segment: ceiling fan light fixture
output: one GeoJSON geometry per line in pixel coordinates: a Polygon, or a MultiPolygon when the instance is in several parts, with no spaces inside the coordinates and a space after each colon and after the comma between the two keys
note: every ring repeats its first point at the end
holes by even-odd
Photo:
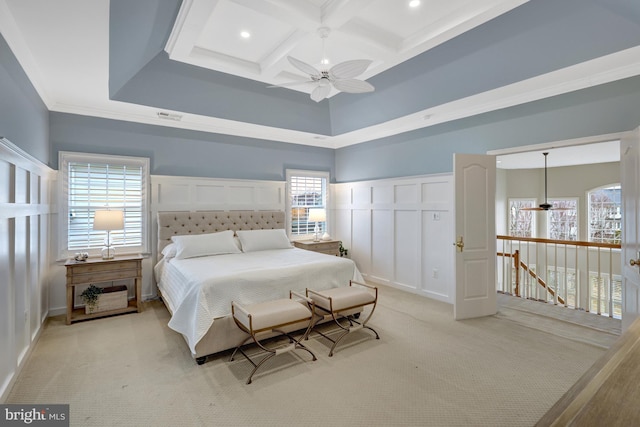
{"type": "Polygon", "coordinates": [[[544,202],[537,207],[527,208],[521,208],[521,210],[528,211],[539,211],[560,210],[569,210],[572,208],[562,207],[554,207],[552,204],[548,203],[547,196],[547,160],[548,152],[543,152],[544,160],[544,202]]]}
{"type": "MultiPolygon", "coordinates": [[[[365,72],[373,61],[369,60],[350,60],[339,63],[328,69],[317,70],[314,66],[287,55],[287,59],[291,65],[308,76],[308,80],[301,82],[297,82],[285,83],[281,85],[274,85],[268,87],[287,87],[299,84],[313,84],[316,86],[311,92],[310,97],[314,102],[319,102],[329,96],[332,88],[338,91],[348,93],[362,93],[371,92],[375,90],[374,86],[364,80],[360,80],[355,78],[365,72]]],[[[331,31],[328,27],[321,27],[317,29],[317,34],[322,38],[323,44],[323,52],[321,62],[323,66],[329,63],[324,51],[324,41],[331,31]]]]}

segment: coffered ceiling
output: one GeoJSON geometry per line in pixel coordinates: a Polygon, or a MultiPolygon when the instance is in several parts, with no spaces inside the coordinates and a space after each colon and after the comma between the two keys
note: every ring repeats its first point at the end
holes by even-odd
{"type": "MultiPolygon", "coordinates": [[[[183,4],[166,47],[171,59],[275,85],[294,81],[307,80],[305,76],[289,64],[285,56],[293,56],[321,70],[350,59],[367,59],[374,62],[360,78],[367,79],[523,4],[528,0],[422,0],[412,4],[409,0],[195,0],[187,0],[183,4]],[[329,34],[323,40],[318,29],[326,30],[329,34]]],[[[291,88],[309,93],[312,85],[291,88]]]]}

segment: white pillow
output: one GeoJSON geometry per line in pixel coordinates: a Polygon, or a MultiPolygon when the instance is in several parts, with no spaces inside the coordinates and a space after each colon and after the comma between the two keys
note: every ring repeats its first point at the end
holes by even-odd
{"type": "Polygon", "coordinates": [[[183,259],[203,256],[236,253],[241,253],[241,251],[234,242],[233,233],[232,229],[222,232],[194,235],[172,236],[171,239],[176,245],[176,259],[183,259]]]}
{"type": "Polygon", "coordinates": [[[274,249],[287,249],[292,248],[291,242],[290,242],[284,229],[266,229],[264,230],[238,230],[236,233],[241,243],[242,251],[245,252],[251,252],[274,249]]]}
{"type": "Polygon", "coordinates": [[[177,252],[176,244],[175,243],[171,243],[166,246],[165,247],[161,252],[164,258],[169,259],[175,257],[177,252]]]}

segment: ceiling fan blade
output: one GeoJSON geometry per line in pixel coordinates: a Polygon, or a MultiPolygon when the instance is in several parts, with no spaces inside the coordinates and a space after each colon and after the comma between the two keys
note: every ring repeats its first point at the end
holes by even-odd
{"type": "Polygon", "coordinates": [[[313,77],[320,78],[320,72],[314,67],[304,62],[290,56],[287,56],[288,61],[296,68],[301,71],[313,77]]]}
{"type": "Polygon", "coordinates": [[[365,81],[354,79],[341,79],[333,82],[334,87],[340,91],[348,93],[362,93],[371,92],[375,90],[374,86],[365,81]]]}
{"type": "Polygon", "coordinates": [[[369,66],[373,62],[370,60],[350,60],[334,65],[329,71],[330,76],[336,79],[350,79],[355,77],[363,73],[369,66]]]}
{"type": "Polygon", "coordinates": [[[517,210],[528,211],[539,211],[548,210],[541,207],[526,207],[524,208],[520,208],[517,210]]]}
{"type": "Polygon", "coordinates": [[[316,102],[320,102],[322,100],[327,97],[330,92],[331,88],[329,85],[319,85],[319,86],[315,88],[312,92],[310,96],[312,100],[316,102]]]}

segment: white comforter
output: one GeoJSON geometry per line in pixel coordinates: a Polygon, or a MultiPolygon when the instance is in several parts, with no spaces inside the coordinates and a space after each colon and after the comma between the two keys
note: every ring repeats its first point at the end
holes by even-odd
{"type": "Polygon", "coordinates": [[[191,351],[195,354],[195,346],[206,333],[216,318],[231,314],[231,300],[243,304],[248,304],[289,297],[290,289],[304,294],[305,288],[320,290],[349,285],[349,280],[362,281],[362,277],[352,260],[295,248],[235,254],[231,254],[176,260],[161,260],[156,267],[156,277],[160,278],[158,286],[173,314],[169,323],[169,327],[185,336],[191,351]]]}

